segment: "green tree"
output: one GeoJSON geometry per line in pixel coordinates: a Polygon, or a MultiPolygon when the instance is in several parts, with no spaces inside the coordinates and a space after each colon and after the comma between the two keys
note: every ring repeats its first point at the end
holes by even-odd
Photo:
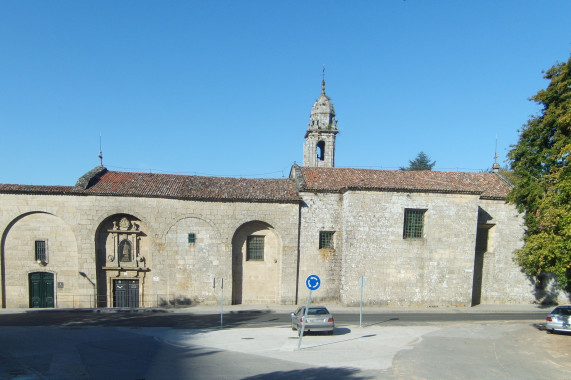
{"type": "Polygon", "coordinates": [[[400,170],[421,171],[419,170],[432,170],[436,162],[430,162],[430,157],[421,151],[414,160],[409,160],[409,166],[405,168],[406,167],[400,167],[400,170]]]}
{"type": "MultiPolygon", "coordinates": [[[[505,166],[500,167],[498,173],[502,176],[507,180],[513,184],[517,182],[518,178],[514,171],[508,166],[504,165],[505,166]]],[[[486,172],[493,172],[493,170],[490,170],[486,172]]]]}
{"type": "Polygon", "coordinates": [[[571,170],[570,166],[571,152],[571,57],[568,62],[555,65],[545,73],[544,78],[551,81],[546,89],[541,90],[530,99],[543,106],[540,114],[532,117],[521,129],[518,143],[509,152],[508,157],[516,178],[515,185],[507,200],[515,204],[520,212],[525,212],[525,224],[527,228],[524,238],[525,246],[515,252],[515,260],[529,276],[537,276],[543,273],[552,273],[556,275],[561,286],[571,290],[571,170]]]}

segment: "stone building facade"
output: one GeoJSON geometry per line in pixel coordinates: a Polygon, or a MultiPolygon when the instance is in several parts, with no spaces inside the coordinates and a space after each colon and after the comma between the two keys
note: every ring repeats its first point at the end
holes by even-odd
{"type": "Polygon", "coordinates": [[[504,202],[511,185],[495,173],[466,173],[387,171],[353,169],[293,167],[292,176],[296,182],[302,198],[301,214],[300,279],[319,268],[325,289],[312,297],[319,301],[335,300],[345,305],[358,305],[360,301],[359,277],[365,277],[364,302],[371,305],[426,306],[468,306],[483,303],[527,303],[536,301],[530,282],[512,261],[513,251],[522,245],[523,219],[514,207],[504,202]],[[333,235],[332,243],[326,248],[319,247],[319,236],[325,233],[333,235]],[[414,224],[406,219],[412,216],[416,218],[414,224]]]}
{"type": "Polygon", "coordinates": [[[235,303],[295,303],[296,281],[285,281],[296,276],[299,197],[292,181],[175,176],[156,174],[111,172],[100,166],[88,175],[89,186],[64,187],[0,185],[0,222],[2,233],[2,305],[9,308],[34,306],[34,297],[40,298],[43,306],[65,307],[162,306],[174,303],[185,304],[216,301],[223,278],[228,300],[235,303]],[[263,257],[249,259],[246,252],[252,236],[262,243],[263,257]],[[32,275],[43,274],[48,279],[40,279],[38,294],[34,294],[32,275]],[[44,242],[45,254],[41,260],[36,249],[36,242],[44,242]],[[212,289],[215,281],[218,289],[212,289]]]}
{"type": "Polygon", "coordinates": [[[314,301],[356,306],[360,299],[360,278],[364,278],[364,302],[369,305],[468,306],[483,303],[529,303],[539,301],[535,287],[512,262],[513,251],[522,245],[523,219],[505,200],[511,185],[496,173],[418,172],[334,168],[335,138],[338,131],[335,111],[323,85],[321,95],[312,108],[303,151],[304,166],[293,165],[289,179],[246,179],[118,172],[100,166],[83,175],[74,186],[35,186],[0,184],[0,295],[3,308],[52,307],[149,307],[220,302],[224,283],[225,304],[295,304],[306,298],[305,278],[311,274],[319,275],[323,284],[313,295],[314,301]]]}

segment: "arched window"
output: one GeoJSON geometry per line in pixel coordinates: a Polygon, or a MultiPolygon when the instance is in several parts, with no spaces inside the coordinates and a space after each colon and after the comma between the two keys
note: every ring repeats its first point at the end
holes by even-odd
{"type": "Polygon", "coordinates": [[[323,141],[319,141],[317,145],[317,157],[318,161],[324,161],[325,151],[325,142],[323,141]]]}
{"type": "Polygon", "coordinates": [[[132,260],[132,244],[128,239],[124,239],[120,242],[119,247],[119,262],[131,262],[132,260]]]}

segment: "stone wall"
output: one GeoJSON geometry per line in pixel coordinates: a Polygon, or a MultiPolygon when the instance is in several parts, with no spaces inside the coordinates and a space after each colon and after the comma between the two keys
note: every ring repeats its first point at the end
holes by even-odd
{"type": "Polygon", "coordinates": [[[343,194],[302,192],[305,204],[302,208],[299,287],[301,299],[306,299],[308,293],[304,281],[308,274],[318,274],[322,280],[322,287],[313,293],[312,298],[318,302],[339,302],[345,305],[358,305],[360,301],[359,277],[366,277],[363,295],[365,305],[413,306],[470,306],[473,301],[473,294],[476,236],[480,205],[495,217],[489,238],[490,251],[485,255],[480,303],[528,303],[534,301],[531,284],[512,261],[513,250],[520,247],[523,230],[522,219],[513,207],[500,200],[481,201],[478,195],[458,194],[359,191],[348,191],[343,194]],[[406,208],[425,210],[423,238],[418,239],[403,239],[404,212],[406,208]],[[330,255],[318,249],[319,231],[335,231],[335,251],[330,255]]]}
{"type": "Polygon", "coordinates": [[[344,242],[347,246],[344,263],[342,299],[345,304],[359,304],[358,277],[365,276],[364,300],[365,304],[396,305],[422,305],[429,306],[452,305],[468,305],[471,300],[471,271],[473,264],[478,197],[469,195],[430,194],[385,192],[349,192],[345,194],[343,208],[344,242]],[[404,208],[425,209],[423,237],[418,239],[403,239],[404,208]]]}
{"type": "MultiPolygon", "coordinates": [[[[523,241],[524,220],[522,215],[518,213],[514,206],[500,201],[483,200],[479,204],[486,216],[486,223],[493,225],[489,230],[488,248],[484,255],[483,262],[482,297],[482,304],[527,303],[542,302],[541,295],[535,292],[534,281],[523,274],[521,270],[513,260],[513,252],[517,249],[522,247],[523,241]]],[[[565,302],[563,298],[559,301],[565,302]]],[[[560,295],[565,296],[562,292],[560,295]]]]}
{"type": "Polygon", "coordinates": [[[213,289],[213,279],[225,278],[225,304],[231,303],[232,287],[232,239],[241,226],[254,222],[262,222],[275,238],[267,247],[272,271],[250,272],[258,283],[267,284],[271,291],[262,298],[267,302],[294,304],[296,295],[297,249],[299,204],[228,202],[202,202],[149,198],[16,194],[0,194],[0,230],[2,234],[2,253],[4,268],[5,307],[28,307],[28,291],[27,274],[36,271],[49,271],[55,274],[58,282],[64,282],[64,289],[56,289],[57,307],[67,307],[71,303],[63,303],[63,296],[71,296],[75,306],[88,307],[94,304],[94,284],[102,267],[96,263],[96,237],[99,229],[113,216],[129,215],[142,222],[148,246],[147,260],[149,272],[145,274],[145,297],[141,306],[151,306],[176,302],[192,302],[219,303],[220,288],[213,289]],[[50,259],[46,267],[40,267],[34,260],[34,240],[43,237],[48,239],[50,259]],[[189,246],[188,233],[196,233],[197,242],[189,246]]]}
{"type": "Polygon", "coordinates": [[[524,228],[522,218],[513,207],[500,200],[482,200],[476,195],[460,194],[359,191],[351,190],[341,193],[301,192],[303,205],[283,203],[204,202],[151,198],[21,194],[0,194],[0,220],[3,285],[0,289],[4,307],[29,307],[28,275],[37,272],[54,273],[56,307],[90,307],[96,304],[95,295],[111,298],[113,280],[117,278],[138,279],[141,283],[141,306],[162,306],[172,304],[219,303],[221,279],[224,278],[224,302],[295,304],[306,302],[308,292],[304,280],[313,273],[321,278],[322,286],[312,294],[314,303],[336,303],[358,306],[360,299],[359,277],[365,276],[364,301],[366,305],[413,306],[470,306],[474,301],[474,278],[478,270],[476,255],[476,232],[486,227],[487,245],[480,266],[482,277],[478,303],[489,304],[542,302],[547,296],[564,303],[568,294],[542,288],[525,276],[513,261],[513,251],[521,246],[524,228]],[[112,241],[113,222],[123,217],[127,216],[141,228],[139,254],[146,260],[126,265],[110,260],[118,240],[112,241]],[[403,239],[404,212],[406,208],[425,210],[423,238],[403,239]],[[264,262],[246,261],[246,242],[249,235],[265,236],[264,262]],[[34,240],[45,240],[48,244],[48,261],[45,265],[34,260],[34,240]],[[319,243],[320,232],[333,232],[333,248],[320,249],[319,243]],[[122,266],[144,267],[147,271],[121,270],[122,266]],[[191,232],[196,238],[195,243],[189,243],[188,236],[191,232]]]}
{"type": "Polygon", "coordinates": [[[3,245],[5,251],[10,253],[10,259],[4,262],[6,297],[6,303],[12,307],[23,308],[29,307],[29,298],[27,284],[28,274],[36,272],[48,272],[54,274],[54,280],[57,290],[55,302],[62,307],[73,307],[83,298],[93,301],[93,288],[84,283],[78,274],[78,260],[77,243],[73,232],[69,226],[59,217],[45,213],[36,212],[21,215],[16,223],[11,226],[9,234],[3,245]],[[47,259],[45,263],[38,263],[35,259],[35,240],[41,240],[46,242],[47,259]]]}
{"type": "Polygon", "coordinates": [[[313,274],[320,277],[322,283],[319,289],[312,294],[312,299],[316,302],[339,302],[342,278],[343,248],[343,232],[341,228],[341,210],[342,195],[333,193],[302,193],[303,203],[301,209],[300,248],[299,289],[300,300],[306,300],[309,292],[305,284],[306,277],[313,274]],[[319,239],[321,232],[334,232],[334,249],[319,249],[319,239]]]}

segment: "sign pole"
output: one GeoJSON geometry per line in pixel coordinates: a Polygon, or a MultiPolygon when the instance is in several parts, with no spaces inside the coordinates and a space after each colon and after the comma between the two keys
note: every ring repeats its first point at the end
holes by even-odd
{"type": "Polygon", "coordinates": [[[302,318],[302,324],[299,330],[298,329],[299,337],[298,346],[298,350],[300,350],[302,340],[305,330],[305,326],[307,318],[309,306],[310,306],[312,291],[318,289],[321,284],[320,278],[316,275],[309,275],[306,280],[306,285],[309,290],[309,294],[307,304],[305,308],[304,314],[302,318]]]}
{"type": "Polygon", "coordinates": [[[361,283],[360,290],[360,329],[362,326],[362,313],[363,295],[363,286],[361,283]]]}
{"type": "Polygon", "coordinates": [[[363,297],[363,290],[365,283],[365,278],[366,277],[362,276],[359,278],[360,290],[360,329],[362,326],[362,315],[363,297]]]}
{"type": "Polygon", "coordinates": [[[310,290],[309,293],[307,305],[303,316],[302,319],[302,325],[300,330],[298,331],[299,335],[298,346],[298,350],[300,349],[302,340],[304,334],[308,311],[310,305],[312,292],[314,290],[310,290]]]}

